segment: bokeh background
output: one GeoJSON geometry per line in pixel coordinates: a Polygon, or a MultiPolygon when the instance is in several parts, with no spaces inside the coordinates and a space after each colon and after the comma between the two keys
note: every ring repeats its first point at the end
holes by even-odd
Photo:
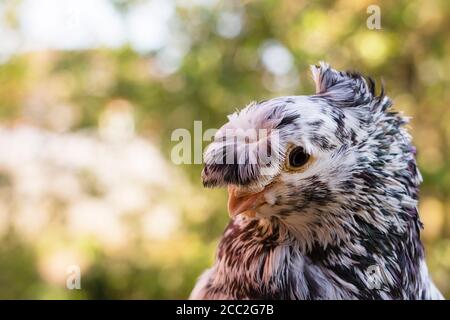
{"type": "Polygon", "coordinates": [[[418,160],[424,179],[421,193],[420,212],[425,225],[423,234],[429,267],[438,287],[450,298],[450,4],[448,0],[353,1],[329,1],[137,0],[2,0],[0,4],[0,298],[138,298],[186,298],[200,272],[212,263],[216,244],[227,221],[225,190],[203,190],[199,177],[201,165],[174,165],[170,159],[172,131],[178,127],[192,130],[194,120],[202,120],[204,129],[220,127],[226,115],[252,101],[287,94],[309,94],[314,92],[307,67],[324,59],[336,68],[360,70],[378,80],[384,79],[387,92],[397,109],[413,117],[410,127],[418,150],[418,160]],[[81,267],[81,290],[66,290],[67,266],[75,264],[81,267]],[[368,30],[366,8],[373,3],[381,8],[381,30],[368,30]]]}

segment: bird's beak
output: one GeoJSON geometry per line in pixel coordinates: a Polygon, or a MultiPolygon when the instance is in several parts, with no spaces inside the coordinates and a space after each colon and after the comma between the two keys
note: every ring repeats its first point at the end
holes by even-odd
{"type": "Polygon", "coordinates": [[[228,189],[229,198],[228,196],[228,213],[231,218],[235,217],[240,214],[244,214],[250,217],[255,217],[256,213],[255,209],[265,201],[263,196],[264,190],[256,193],[243,193],[239,191],[235,186],[229,184],[228,189]]]}

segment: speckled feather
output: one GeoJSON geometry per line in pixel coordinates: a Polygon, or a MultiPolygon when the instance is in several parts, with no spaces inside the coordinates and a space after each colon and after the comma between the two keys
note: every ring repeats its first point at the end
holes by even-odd
{"type": "Polygon", "coordinates": [[[443,297],[431,281],[424,258],[424,250],[420,238],[421,225],[417,208],[418,190],[421,179],[415,160],[415,151],[405,127],[407,119],[391,109],[391,100],[382,93],[375,96],[374,82],[356,73],[334,71],[325,62],[311,68],[317,91],[315,95],[281,97],[258,103],[253,103],[231,116],[205,154],[204,185],[210,187],[236,185],[250,190],[273,184],[266,197],[268,203],[259,208],[255,219],[240,215],[230,221],[219,244],[215,264],[200,277],[191,295],[191,299],[439,299],[443,297]],[[235,142],[226,144],[220,143],[224,129],[264,128],[278,132],[276,150],[279,160],[266,164],[248,164],[252,150],[243,148],[237,156],[245,161],[238,164],[218,164],[216,160],[224,155],[235,142]],[[305,171],[291,173],[282,169],[288,145],[301,145],[315,160],[305,171]],[[370,278],[366,272],[372,266],[378,266],[381,271],[370,278]],[[377,289],[370,285],[374,277],[379,277],[377,289]],[[273,170],[268,174],[261,174],[264,166],[273,170]]]}

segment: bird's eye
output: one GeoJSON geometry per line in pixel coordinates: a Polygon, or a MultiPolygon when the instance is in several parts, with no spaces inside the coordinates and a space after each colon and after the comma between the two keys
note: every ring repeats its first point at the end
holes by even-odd
{"type": "Polygon", "coordinates": [[[302,147],[298,146],[296,146],[291,149],[288,154],[287,161],[287,165],[288,169],[295,170],[303,167],[309,161],[310,157],[310,156],[302,147]]]}

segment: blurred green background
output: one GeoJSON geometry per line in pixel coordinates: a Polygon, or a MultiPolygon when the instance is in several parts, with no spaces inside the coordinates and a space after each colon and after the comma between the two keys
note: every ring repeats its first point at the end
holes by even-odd
{"type": "Polygon", "coordinates": [[[281,95],[309,94],[313,92],[308,66],[324,59],[336,68],[359,70],[383,82],[397,109],[412,117],[411,130],[418,152],[418,160],[424,179],[421,191],[420,212],[425,225],[423,234],[429,267],[437,285],[450,299],[450,36],[450,2],[445,0],[414,1],[256,1],[182,0],[116,1],[2,0],[0,4],[0,298],[138,298],[186,298],[201,271],[213,262],[215,247],[227,220],[225,190],[203,190],[199,177],[201,165],[174,165],[170,160],[172,130],[179,128],[192,130],[194,120],[203,120],[203,128],[217,128],[226,121],[226,115],[252,101],[281,95]],[[367,8],[372,3],[381,8],[381,30],[371,30],[366,26],[367,8]],[[81,290],[66,289],[67,268],[70,264],[81,267],[81,290]]]}

